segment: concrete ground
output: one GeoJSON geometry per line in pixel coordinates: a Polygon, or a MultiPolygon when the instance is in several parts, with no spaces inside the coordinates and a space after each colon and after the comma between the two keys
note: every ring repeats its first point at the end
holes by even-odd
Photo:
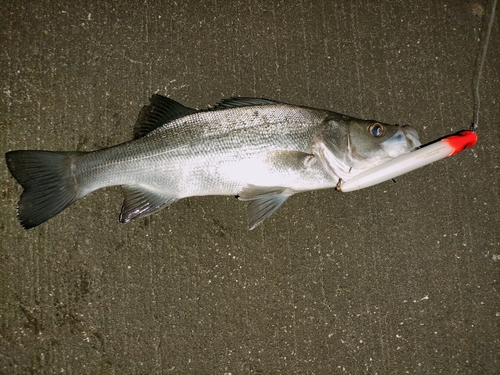
{"type": "MultiPolygon", "coordinates": [[[[89,195],[43,225],[25,232],[16,220],[15,206],[22,189],[8,172],[4,158],[0,162],[0,285],[0,373],[157,373],[476,374],[499,374],[499,276],[500,243],[499,184],[500,65],[499,18],[497,13],[481,83],[481,113],[478,145],[473,149],[378,186],[345,195],[331,190],[296,195],[254,232],[246,230],[246,205],[230,197],[196,197],[182,200],[156,215],[124,225],[117,221],[123,195],[118,187],[104,189],[89,195]]],[[[415,126],[424,143],[468,127],[472,119],[472,87],[480,30],[490,4],[483,1],[202,1],[134,1],[74,2],[52,1],[5,1],[0,5],[1,153],[14,149],[93,150],[130,140],[137,113],[154,92],[164,93],[189,106],[203,108],[229,96],[257,96],[346,113],[352,116],[415,126]]]]}

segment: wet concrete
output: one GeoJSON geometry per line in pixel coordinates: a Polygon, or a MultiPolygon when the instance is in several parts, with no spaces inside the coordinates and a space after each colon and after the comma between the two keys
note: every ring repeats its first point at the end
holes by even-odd
{"type": "MultiPolygon", "coordinates": [[[[25,232],[15,218],[15,204],[22,190],[8,172],[4,160],[0,161],[1,197],[0,223],[1,289],[0,368],[2,373],[267,373],[490,374],[499,373],[499,172],[500,74],[498,17],[493,29],[481,85],[482,109],[477,147],[371,189],[345,194],[329,190],[297,195],[255,231],[246,231],[246,205],[230,197],[198,197],[186,199],[151,217],[122,226],[117,220],[122,198],[119,188],[103,189],[88,196],[42,226],[25,232]]],[[[202,108],[228,96],[258,96],[342,112],[354,116],[415,126],[424,142],[469,127],[472,117],[472,83],[484,2],[462,1],[388,2],[213,2],[84,2],[36,1],[2,2],[0,15],[1,153],[15,149],[92,150],[130,140],[135,117],[153,92],[164,93],[189,106],[202,108]]]]}

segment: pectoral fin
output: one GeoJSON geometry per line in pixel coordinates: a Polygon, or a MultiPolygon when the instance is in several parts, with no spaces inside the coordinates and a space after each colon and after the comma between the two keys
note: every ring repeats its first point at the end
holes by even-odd
{"type": "Polygon", "coordinates": [[[241,200],[250,202],[248,206],[248,222],[250,231],[259,225],[272,214],[287,200],[289,196],[293,195],[295,192],[289,189],[282,187],[262,187],[253,185],[249,185],[242,190],[238,197],[241,200]]]}
{"type": "Polygon", "coordinates": [[[123,223],[126,223],[134,219],[141,217],[145,217],[157,212],[178,200],[177,198],[160,195],[145,189],[143,187],[130,185],[123,185],[122,190],[125,198],[122,207],[119,220],[123,223]]]}

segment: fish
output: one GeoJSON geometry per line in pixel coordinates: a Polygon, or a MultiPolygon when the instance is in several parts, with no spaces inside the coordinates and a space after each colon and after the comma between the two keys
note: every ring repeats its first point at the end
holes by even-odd
{"type": "Polygon", "coordinates": [[[416,149],[421,144],[416,130],[408,125],[392,125],[372,120],[364,120],[327,110],[289,104],[263,98],[235,97],[224,99],[212,107],[199,110],[187,107],[166,96],[154,94],[140,112],[134,127],[134,140],[91,152],[69,151],[22,150],[9,151],[5,155],[8,169],[23,189],[17,207],[17,218],[24,229],[34,228],[58,214],[77,200],[100,188],[121,185],[124,199],[118,221],[124,223],[153,214],[183,198],[194,196],[229,195],[248,202],[248,228],[253,230],[278,209],[291,196],[297,193],[337,187],[339,183],[375,166],[416,149]]]}

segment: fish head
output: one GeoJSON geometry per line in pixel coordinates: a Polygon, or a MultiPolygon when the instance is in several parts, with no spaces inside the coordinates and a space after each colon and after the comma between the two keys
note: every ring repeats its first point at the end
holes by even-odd
{"type": "Polygon", "coordinates": [[[408,125],[393,125],[371,120],[362,120],[343,116],[339,118],[332,119],[326,122],[320,137],[318,150],[324,166],[334,176],[346,180],[368,169],[404,154],[411,152],[421,144],[416,130],[408,125]]]}
{"type": "Polygon", "coordinates": [[[388,160],[410,152],[421,145],[416,130],[409,126],[392,125],[370,120],[351,120],[347,126],[347,153],[351,163],[351,167],[358,169],[364,166],[370,167],[388,160]]]}

